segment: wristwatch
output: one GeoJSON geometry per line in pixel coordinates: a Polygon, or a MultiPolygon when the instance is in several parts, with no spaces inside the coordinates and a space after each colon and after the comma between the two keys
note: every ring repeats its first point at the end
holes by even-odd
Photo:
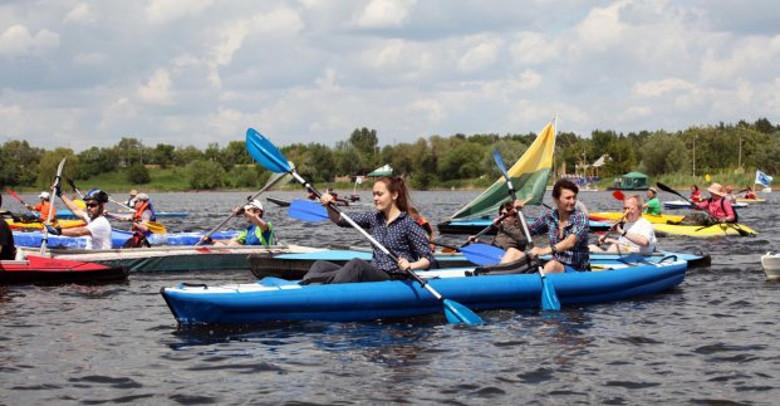
{"type": "Polygon", "coordinates": [[[550,245],[551,251],[551,255],[553,255],[557,254],[557,250],[554,244],[552,244],[550,245]]]}
{"type": "Polygon", "coordinates": [[[624,230],[622,234],[623,237],[625,237],[627,233],[627,230],[624,230]]]}

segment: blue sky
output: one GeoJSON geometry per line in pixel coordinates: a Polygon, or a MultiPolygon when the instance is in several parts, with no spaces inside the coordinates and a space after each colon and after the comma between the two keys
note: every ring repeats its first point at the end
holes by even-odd
{"type": "Polygon", "coordinates": [[[585,1],[309,0],[289,1],[147,0],[143,1],[9,0],[0,3],[0,142],[18,138],[48,149],[63,146],[76,150],[116,144],[122,137],[135,137],[151,147],[158,143],[203,146],[243,139],[246,127],[254,127],[278,144],[317,142],[332,145],[347,138],[355,127],[376,128],[381,144],[408,142],[432,135],[539,132],[555,113],[559,115],[559,130],[587,135],[596,128],[623,132],[662,129],[670,130],[765,117],[774,123],[780,122],[780,33],[776,24],[780,3],[771,1],[585,1]]]}

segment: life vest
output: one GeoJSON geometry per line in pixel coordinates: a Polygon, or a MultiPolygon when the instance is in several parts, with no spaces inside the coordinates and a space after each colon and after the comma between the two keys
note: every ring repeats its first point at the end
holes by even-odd
{"type": "MultiPolygon", "coordinates": [[[[151,217],[147,220],[152,221],[156,221],[156,213],[151,202],[146,201],[137,209],[136,209],[133,215],[133,221],[138,222],[142,221],[142,217],[144,212],[148,210],[151,212],[151,217]]],[[[147,230],[147,231],[141,233],[145,236],[149,236],[153,232],[147,230]]]]}
{"type": "MultiPolygon", "coordinates": [[[[433,242],[435,238],[434,231],[431,225],[427,219],[424,216],[420,216],[414,220],[416,223],[421,226],[428,236],[429,241],[433,242]]],[[[435,251],[436,244],[430,243],[431,250],[435,251]]]]}
{"type": "Polygon", "coordinates": [[[274,244],[275,237],[272,223],[266,222],[268,229],[264,231],[258,226],[253,224],[246,229],[246,237],[243,245],[257,245],[268,246],[274,244]]]}

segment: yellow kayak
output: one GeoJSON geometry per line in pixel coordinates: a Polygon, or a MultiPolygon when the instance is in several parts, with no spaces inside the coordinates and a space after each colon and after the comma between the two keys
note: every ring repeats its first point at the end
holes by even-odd
{"type": "MultiPolygon", "coordinates": [[[[43,228],[43,224],[39,222],[16,222],[12,219],[5,219],[9,226],[13,230],[24,230],[22,231],[40,230],[43,228]]],[[[64,229],[68,228],[79,227],[87,224],[82,220],[58,220],[52,223],[53,225],[58,226],[64,229]]]]}
{"type": "Polygon", "coordinates": [[[766,201],[766,199],[760,198],[753,199],[741,198],[736,198],[737,203],[738,202],[751,203],[762,203],[766,201]]]}
{"type": "Polygon", "coordinates": [[[707,238],[725,236],[741,236],[758,235],[756,231],[746,226],[739,224],[718,224],[711,226],[685,225],[657,224],[653,224],[654,231],[659,235],[669,235],[686,236],[700,238],[707,238]]]}
{"type": "MultiPolygon", "coordinates": [[[[682,221],[683,215],[670,215],[664,214],[658,215],[643,213],[643,217],[653,224],[665,224],[669,221],[678,223],[682,221]]],[[[623,216],[623,212],[596,212],[594,213],[590,213],[590,219],[596,221],[611,221],[613,222],[619,220],[623,216]]]]}

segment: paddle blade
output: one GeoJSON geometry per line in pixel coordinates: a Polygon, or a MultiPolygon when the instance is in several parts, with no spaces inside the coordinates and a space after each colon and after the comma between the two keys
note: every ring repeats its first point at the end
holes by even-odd
{"type": "Polygon", "coordinates": [[[546,276],[541,276],[542,284],[542,310],[548,310],[559,311],[561,308],[561,306],[553,285],[551,281],[548,280],[546,276]]]}
{"type": "Polygon", "coordinates": [[[166,227],[162,224],[153,221],[149,221],[145,224],[151,232],[157,234],[165,234],[168,232],[167,231],[166,227]]]}
{"type": "Polygon", "coordinates": [[[468,261],[478,265],[491,265],[500,263],[505,253],[503,249],[487,244],[475,243],[477,244],[470,244],[460,248],[460,252],[465,256],[468,261]]]}
{"type": "Polygon", "coordinates": [[[443,303],[446,319],[451,323],[462,323],[472,325],[476,325],[483,324],[483,320],[475,313],[466,307],[459,303],[448,299],[443,299],[443,303]]]}
{"type": "Polygon", "coordinates": [[[616,200],[623,201],[625,198],[624,194],[621,191],[617,190],[613,192],[612,195],[616,200]]]}
{"type": "Polygon", "coordinates": [[[494,149],[492,154],[495,162],[497,166],[502,173],[502,174],[506,179],[510,179],[510,178],[503,160],[498,149],[494,149]]]}
{"type": "Polygon", "coordinates": [[[327,220],[329,217],[326,209],[321,204],[311,201],[298,199],[291,202],[287,212],[289,217],[304,221],[320,221],[327,220]]]}
{"type": "Polygon", "coordinates": [[[276,173],[281,173],[290,172],[292,169],[287,160],[275,146],[261,134],[252,128],[248,128],[246,135],[246,148],[253,159],[264,167],[276,173]]]}

